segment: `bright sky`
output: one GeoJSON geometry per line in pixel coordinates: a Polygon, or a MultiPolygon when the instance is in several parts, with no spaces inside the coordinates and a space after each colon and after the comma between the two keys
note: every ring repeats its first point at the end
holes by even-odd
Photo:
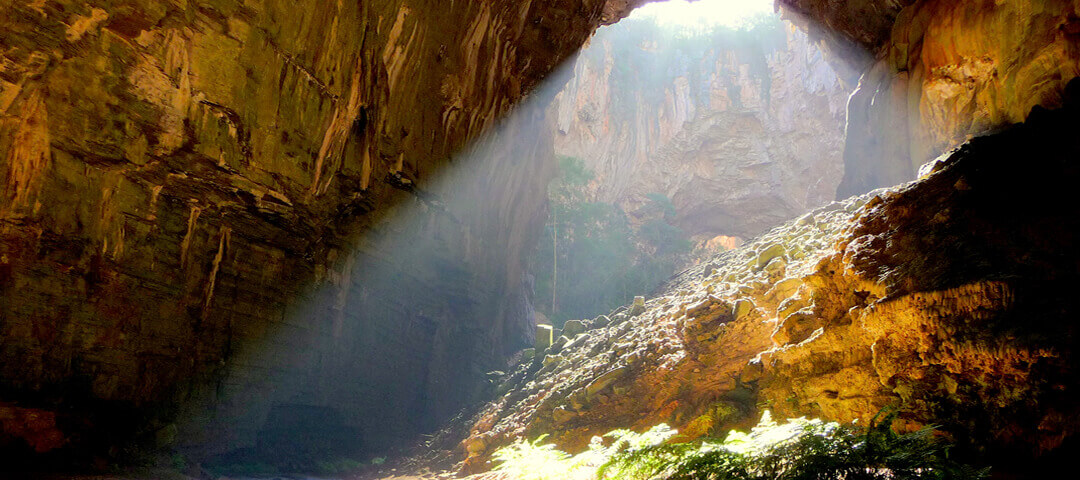
{"type": "Polygon", "coordinates": [[[629,18],[655,18],[660,24],[668,26],[691,28],[702,25],[717,25],[738,26],[747,19],[762,13],[773,14],[773,0],[700,0],[689,3],[685,0],[668,0],[647,4],[633,11],[629,18]]]}

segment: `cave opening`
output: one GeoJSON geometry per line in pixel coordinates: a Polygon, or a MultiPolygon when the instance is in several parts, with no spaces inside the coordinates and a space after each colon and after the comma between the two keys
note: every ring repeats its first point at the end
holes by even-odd
{"type": "Polygon", "coordinates": [[[1080,423],[1074,295],[1080,272],[1074,246],[1080,229],[1069,194],[1077,182],[1080,6],[1075,1],[703,0],[400,1],[326,3],[320,0],[125,4],[57,0],[0,6],[0,476],[116,474],[126,478],[450,478],[595,478],[609,464],[614,478],[654,478],[707,461],[760,473],[763,465],[863,473],[985,477],[987,464],[999,478],[1043,478],[1075,457],[1080,423]]]}
{"type": "Polygon", "coordinates": [[[841,56],[826,49],[775,11],[772,2],[675,1],[646,4],[615,25],[601,27],[574,60],[571,76],[554,98],[556,175],[549,192],[549,217],[529,270],[535,278],[535,305],[540,321],[561,329],[566,320],[594,318],[657,288],[677,272],[733,248],[781,223],[832,201],[843,174],[844,117],[847,98],[855,86],[862,56],[841,56]]]}

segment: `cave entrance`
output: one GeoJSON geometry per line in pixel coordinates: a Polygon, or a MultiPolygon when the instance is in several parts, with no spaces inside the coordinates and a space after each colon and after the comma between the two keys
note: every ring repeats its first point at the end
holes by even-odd
{"type": "MultiPolygon", "coordinates": [[[[843,173],[845,103],[860,70],[823,51],[817,42],[775,13],[770,0],[651,3],[615,25],[600,28],[585,49],[535,89],[507,116],[436,170],[422,170],[416,130],[389,132],[378,141],[400,138],[401,150],[381,160],[368,193],[382,187],[387,200],[356,240],[326,251],[322,282],[286,308],[284,326],[269,330],[263,342],[236,354],[236,365],[273,366],[250,381],[228,383],[222,397],[235,398],[259,392],[259,402],[215,409],[219,417],[247,427],[216,449],[232,451],[217,457],[219,471],[228,472],[264,463],[282,471],[314,471],[345,458],[373,465],[435,429],[462,427],[461,411],[491,399],[512,361],[523,359],[537,323],[548,323],[572,337],[568,320],[592,318],[661,287],[672,275],[832,200],[843,173]],[[332,439],[334,450],[312,439],[311,429],[355,439],[350,443],[332,439]],[[300,334],[293,325],[314,325],[300,334]]],[[[362,194],[341,216],[342,224],[369,206],[362,194]]],[[[454,433],[431,438],[458,438],[441,448],[454,449],[462,436],[454,433]]],[[[445,121],[463,113],[451,107],[441,112],[445,121]]],[[[238,366],[231,373],[236,379],[248,372],[238,366]]]]}
{"type": "Polygon", "coordinates": [[[535,280],[537,321],[560,328],[566,320],[596,317],[660,286],[673,274],[834,199],[843,171],[845,104],[858,76],[847,60],[823,51],[822,46],[774,10],[772,1],[679,1],[648,3],[617,24],[600,28],[572,65],[573,74],[553,99],[556,176],[549,189],[549,215],[530,267],[535,280]]]}

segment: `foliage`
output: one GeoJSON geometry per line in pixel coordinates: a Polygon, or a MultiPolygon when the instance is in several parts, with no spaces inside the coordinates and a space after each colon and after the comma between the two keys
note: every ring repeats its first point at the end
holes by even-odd
{"type": "Polygon", "coordinates": [[[661,210],[664,220],[673,220],[677,213],[675,207],[670,199],[665,194],[654,192],[652,193],[647,193],[645,196],[651,203],[650,207],[661,210]]]}
{"type": "Polygon", "coordinates": [[[639,211],[648,219],[638,225],[633,225],[625,212],[615,205],[591,200],[590,187],[595,174],[580,160],[570,157],[558,157],[558,174],[549,187],[549,221],[532,262],[532,270],[536,276],[537,307],[559,326],[568,318],[588,318],[607,311],[657,287],[683,263],[691,248],[691,243],[683,231],[669,223],[675,219],[675,209],[668,197],[658,193],[647,195],[648,204],[639,211]]]}
{"type": "Polygon", "coordinates": [[[931,426],[912,433],[898,434],[892,430],[892,414],[879,423],[876,418],[865,428],[806,418],[790,419],[782,424],[774,423],[766,412],[759,424],[747,433],[732,431],[725,440],[709,439],[687,443],[669,443],[676,432],[663,424],[641,434],[619,429],[605,436],[614,440],[606,447],[599,438],[595,438],[588,451],[574,457],[554,449],[553,445],[540,445],[542,437],[534,442],[519,442],[496,452],[496,459],[502,462],[497,469],[516,479],[542,480],[567,478],[645,480],[656,479],[679,480],[818,480],[833,479],[856,480],[917,479],[963,480],[987,478],[989,471],[953,462],[948,455],[948,445],[936,436],[931,426]],[[514,476],[514,472],[525,472],[527,477],[514,476]]]}
{"type": "Polygon", "coordinates": [[[574,457],[566,453],[555,449],[553,444],[540,444],[548,435],[542,435],[530,443],[519,438],[514,444],[497,450],[493,455],[493,459],[500,464],[494,470],[504,473],[511,478],[521,480],[545,480],[557,478],[572,478],[575,469],[569,460],[574,457]]]}

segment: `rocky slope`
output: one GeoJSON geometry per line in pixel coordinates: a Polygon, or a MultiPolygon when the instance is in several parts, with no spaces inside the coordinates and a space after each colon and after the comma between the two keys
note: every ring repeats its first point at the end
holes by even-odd
{"type": "Polygon", "coordinates": [[[677,225],[692,235],[750,237],[832,199],[841,176],[845,106],[850,89],[844,81],[858,76],[843,60],[832,64],[806,34],[777,19],[764,20],[747,31],[720,27],[682,39],[644,19],[631,19],[600,30],[575,63],[574,76],[557,98],[558,120],[557,153],[580,158],[597,174],[596,200],[617,204],[631,214],[648,202],[646,194],[661,193],[670,198],[678,214],[677,225]]]}
{"type": "Polygon", "coordinates": [[[1080,177],[1076,160],[1080,145],[1072,133],[1080,124],[1080,81],[1074,81],[1070,109],[1051,112],[1037,109],[1024,125],[970,142],[927,169],[928,176],[908,185],[859,196],[818,209],[678,277],[662,295],[582,323],[581,332],[567,327],[566,336],[519,364],[499,388],[502,395],[485,409],[463,446],[468,455],[467,468],[482,468],[489,452],[515,437],[545,434],[566,450],[582,449],[592,437],[616,428],[643,429],[663,422],[678,426],[687,440],[755,422],[764,407],[778,417],[817,416],[839,421],[868,420],[886,405],[900,406],[901,429],[936,423],[964,446],[960,454],[977,454],[1000,469],[1037,477],[1062,466],[1074,452],[1079,404],[1070,398],[1080,382],[1074,359],[1077,343],[1072,292],[1080,279],[1080,261],[1073,247],[1080,225],[1066,197],[1080,177]],[[1027,168],[1015,168],[1017,158],[1026,158],[1027,168]]]}
{"type": "Polygon", "coordinates": [[[40,451],[67,444],[68,450],[108,458],[110,448],[135,434],[161,445],[186,445],[213,452],[251,443],[269,417],[322,429],[374,445],[426,428],[469,399],[485,368],[527,334],[523,262],[543,201],[547,165],[529,161],[531,153],[550,158],[550,129],[542,115],[528,115],[505,128],[523,132],[515,161],[499,160],[497,144],[467,160],[485,174],[456,182],[432,182],[457,152],[504,116],[600,24],[620,19],[632,3],[623,0],[294,2],[273,0],[176,2],[164,1],[6,2],[0,7],[0,398],[4,405],[0,440],[21,461],[29,411],[57,417],[48,442],[31,444],[40,451]],[[406,206],[412,221],[386,220],[406,206]],[[180,411],[189,422],[172,424],[180,411]]]}

